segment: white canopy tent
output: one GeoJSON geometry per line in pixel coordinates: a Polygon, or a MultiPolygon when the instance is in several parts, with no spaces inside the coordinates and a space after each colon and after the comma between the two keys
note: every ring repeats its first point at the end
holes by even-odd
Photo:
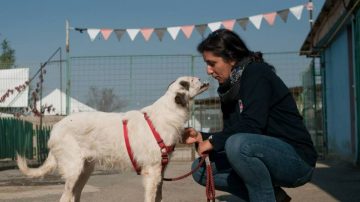
{"type": "MultiPolygon", "coordinates": [[[[46,111],[43,115],[65,115],[66,113],[66,94],[58,89],[55,89],[55,90],[41,100],[41,105],[44,106],[48,106],[52,105],[52,109],[54,109],[55,110],[50,110],[50,112],[46,111]]],[[[97,111],[97,110],[71,97],[70,98],[70,113],[81,112],[93,111],[97,111]]],[[[39,103],[38,101],[37,106],[39,110],[40,102],[39,103]]]]}

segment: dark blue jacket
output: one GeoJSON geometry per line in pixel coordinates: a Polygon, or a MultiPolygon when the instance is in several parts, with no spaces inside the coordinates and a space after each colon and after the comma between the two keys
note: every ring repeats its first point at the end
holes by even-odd
{"type": "Polygon", "coordinates": [[[202,132],[203,139],[205,140],[212,135],[212,143],[215,152],[224,150],[224,146],[227,138],[236,133],[251,133],[272,136],[280,139],[292,145],[305,162],[312,166],[316,164],[317,155],[310,135],[304,124],[295,102],[288,88],[273,70],[271,66],[265,63],[253,62],[248,65],[244,70],[240,79],[240,89],[236,99],[226,103],[221,102],[221,108],[223,115],[223,130],[219,132],[209,133],[202,132]]]}

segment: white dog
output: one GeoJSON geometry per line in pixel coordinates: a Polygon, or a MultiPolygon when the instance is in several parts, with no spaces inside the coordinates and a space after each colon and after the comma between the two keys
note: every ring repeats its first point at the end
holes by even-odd
{"type": "Polygon", "coordinates": [[[80,201],[81,192],[92,172],[96,163],[118,167],[121,171],[128,170],[135,167],[131,164],[136,163],[141,169],[141,173],[145,190],[145,202],[161,201],[161,191],[163,172],[162,160],[163,149],[162,152],[154,136],[151,128],[144,117],[145,112],[154,128],[160,135],[166,146],[174,145],[181,140],[184,125],[188,119],[190,106],[194,97],[208,89],[209,83],[202,83],[199,78],[186,76],[179,78],[169,86],[165,94],[154,103],[138,111],[131,111],[123,113],[86,112],[73,114],[68,116],[53,126],[48,144],[49,152],[48,157],[44,163],[38,168],[28,168],[27,164],[25,159],[18,155],[17,163],[20,170],[29,177],[40,177],[58,168],[60,173],[65,181],[65,188],[60,200],[61,202],[76,201],[80,201]],[[127,151],[124,134],[125,129],[128,133],[128,140],[130,144],[131,150],[127,151]],[[123,120],[127,121],[127,127],[123,125],[123,120]],[[133,154],[133,161],[130,160],[130,154],[133,154]]]}

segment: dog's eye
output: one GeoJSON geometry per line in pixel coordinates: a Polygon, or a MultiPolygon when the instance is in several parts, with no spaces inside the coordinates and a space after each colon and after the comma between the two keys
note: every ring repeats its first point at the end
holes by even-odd
{"type": "Polygon", "coordinates": [[[187,81],[180,81],[180,85],[187,90],[189,90],[190,87],[190,83],[187,81]]]}

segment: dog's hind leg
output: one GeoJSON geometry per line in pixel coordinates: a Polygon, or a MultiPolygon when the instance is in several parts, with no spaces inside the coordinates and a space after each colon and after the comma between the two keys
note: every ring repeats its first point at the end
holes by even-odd
{"type": "Polygon", "coordinates": [[[90,161],[86,160],[85,159],[83,169],[81,173],[76,182],[75,187],[74,186],[73,192],[75,196],[75,201],[77,202],[81,201],[80,200],[81,193],[85,185],[90,177],[90,176],[93,171],[95,166],[95,162],[94,161],[90,161]]]}
{"type": "Polygon", "coordinates": [[[76,149],[78,149],[76,144],[73,144],[72,147],[67,147],[72,149],[57,148],[56,152],[58,153],[57,157],[58,165],[59,170],[65,180],[65,186],[64,191],[61,197],[60,202],[74,202],[75,200],[74,190],[78,189],[76,186],[80,185],[77,183],[82,173],[83,173],[84,165],[85,160],[83,159],[81,153],[76,149]]]}
{"type": "Polygon", "coordinates": [[[71,174],[73,175],[66,175],[65,180],[65,186],[64,191],[61,197],[60,202],[75,202],[75,197],[74,190],[78,189],[74,187],[76,186],[79,176],[80,178],[81,172],[80,170],[80,172],[77,170],[73,170],[75,171],[71,174]]]}
{"type": "MultiPolygon", "coordinates": [[[[158,190],[156,189],[160,188],[161,189],[161,185],[159,188],[159,184],[161,183],[162,179],[162,168],[161,164],[156,164],[158,165],[155,165],[143,167],[142,173],[145,192],[145,202],[160,202],[161,200],[161,194],[158,195],[158,198],[157,196],[158,190]]],[[[159,193],[161,193],[161,190],[160,191],[159,193]]]]}

